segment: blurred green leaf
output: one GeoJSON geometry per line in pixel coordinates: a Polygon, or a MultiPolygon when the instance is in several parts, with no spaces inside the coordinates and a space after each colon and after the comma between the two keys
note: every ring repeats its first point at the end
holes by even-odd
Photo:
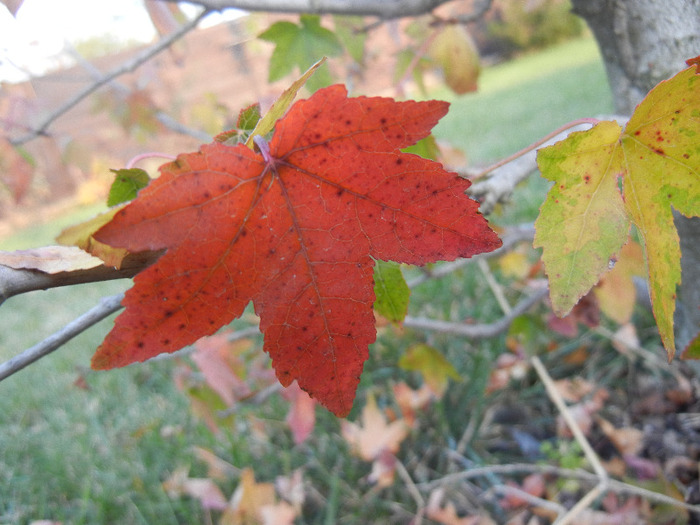
{"type": "Polygon", "coordinates": [[[685,349],[682,355],[682,359],[700,359],[700,334],[698,334],[690,343],[685,349]]]}
{"type": "Polygon", "coordinates": [[[373,308],[381,315],[390,321],[396,323],[402,321],[406,316],[410,293],[400,269],[397,263],[378,260],[375,265],[374,274],[376,300],[373,308]]]}
{"type": "Polygon", "coordinates": [[[410,347],[404,355],[399,360],[399,367],[405,370],[420,372],[425,382],[432,391],[440,398],[445,391],[450,378],[458,382],[462,379],[454,367],[443,355],[440,351],[433,347],[422,343],[410,347]]]}
{"type": "Polygon", "coordinates": [[[363,17],[349,16],[334,16],[335,35],[336,35],[349,54],[356,63],[361,65],[364,63],[365,49],[365,42],[367,37],[367,33],[364,29],[365,23],[363,17]]]}
{"type": "Polygon", "coordinates": [[[239,130],[248,131],[253,130],[261,117],[260,103],[255,103],[241,110],[238,117],[237,123],[237,127],[239,130]]]}
{"type": "Polygon", "coordinates": [[[402,152],[415,154],[424,158],[437,161],[440,154],[440,151],[435,137],[431,134],[419,141],[415,144],[406,148],[402,149],[402,152]]]}
{"type": "MultiPolygon", "coordinates": [[[[300,15],[300,26],[288,21],[277,22],[258,36],[262,39],[276,44],[270,60],[269,82],[275,82],[293,71],[294,67],[298,67],[302,72],[323,56],[337,56],[343,53],[343,48],[337,36],[331,31],[320,25],[320,17],[316,15],[300,15]]],[[[309,80],[308,86],[311,92],[331,84],[333,79],[327,68],[323,68],[309,80]]]]}
{"type": "Polygon", "coordinates": [[[110,170],[116,175],[115,179],[111,186],[108,198],[107,205],[111,207],[126,202],[133,200],[137,195],[138,191],[148,185],[150,181],[148,173],[141,169],[137,168],[128,169],[110,170]]]}

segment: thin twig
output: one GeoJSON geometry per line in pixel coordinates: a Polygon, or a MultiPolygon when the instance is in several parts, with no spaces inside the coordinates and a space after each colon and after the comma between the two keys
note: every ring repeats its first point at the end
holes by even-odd
{"type": "Polygon", "coordinates": [[[635,354],[652,365],[655,369],[666,370],[668,371],[678,378],[679,372],[673,368],[669,367],[669,363],[650,351],[642,347],[638,344],[626,340],[617,334],[602,326],[599,326],[593,329],[595,332],[613,342],[623,346],[626,349],[635,354]]]}
{"type": "Polygon", "coordinates": [[[511,162],[527,153],[536,149],[540,146],[559,136],[561,134],[566,131],[584,124],[589,124],[594,125],[598,123],[598,119],[588,118],[583,118],[568,123],[554,130],[535,142],[495,163],[485,168],[475,175],[476,178],[480,178],[490,172],[511,162]]]}
{"type": "Polygon", "coordinates": [[[141,53],[132,60],[122,64],[88,86],[45,117],[41,123],[31,132],[9,141],[16,146],[26,143],[38,136],[46,135],[48,127],[58,118],[74,107],[88,96],[120,75],[133,71],[156,55],[163,51],[194,28],[210,12],[205,10],[192,20],[141,53]]]}
{"type": "MultiPolygon", "coordinates": [[[[469,175],[470,179],[478,178],[491,171],[490,177],[475,182],[468,190],[468,194],[477,199],[481,204],[480,209],[482,213],[487,214],[491,212],[496,204],[507,201],[517,185],[537,170],[537,151],[532,147],[547,146],[565,138],[572,132],[586,129],[580,124],[573,128],[563,127],[556,131],[567,130],[553,136],[549,135],[536,143],[476,173],[469,175]]],[[[615,120],[621,125],[626,122],[627,117],[616,115],[602,115],[593,120],[615,120]]]]}
{"type": "Polygon", "coordinates": [[[412,328],[452,334],[467,337],[471,339],[483,339],[493,337],[507,330],[513,320],[524,313],[531,307],[544,298],[549,291],[545,288],[538,290],[515,305],[509,314],[492,323],[470,325],[463,323],[459,323],[407,316],[404,320],[403,326],[412,328]]]}
{"type": "MultiPolygon", "coordinates": [[[[419,483],[418,486],[421,490],[428,491],[443,485],[453,484],[476,478],[490,476],[495,474],[510,475],[538,473],[580,480],[580,481],[598,483],[600,478],[595,474],[581,469],[569,469],[551,465],[515,463],[517,464],[495,465],[477,467],[467,470],[447,475],[441,478],[427,482],[419,483]]],[[[650,501],[662,504],[667,504],[700,514],[700,506],[692,505],[663,494],[612,479],[609,479],[608,489],[618,494],[642,497],[650,501]]]]}
{"type": "Polygon", "coordinates": [[[494,296],[502,310],[507,315],[511,314],[512,309],[506,298],[501,285],[497,282],[489,268],[485,259],[481,258],[477,260],[477,264],[494,296]]]}
{"type": "Polygon", "coordinates": [[[554,512],[558,515],[564,514],[566,512],[566,508],[559,504],[533,495],[517,487],[506,485],[495,485],[486,491],[482,496],[487,496],[491,493],[500,493],[506,495],[512,495],[525,501],[534,506],[538,506],[554,512]]]}
{"type": "Polygon", "coordinates": [[[125,295],[119,294],[113,296],[102,298],[99,304],[91,309],[36,345],[26,350],[0,365],[0,381],[8,377],[32,363],[56,350],[74,337],[83,332],[88,328],[122,308],[121,301],[125,295]]]}
{"type": "MultiPolygon", "coordinates": [[[[430,12],[442,4],[452,0],[354,0],[350,1],[346,0],[188,0],[191,4],[199,5],[214,12],[228,8],[235,8],[247,11],[259,11],[288,13],[329,14],[364,16],[374,16],[384,19],[402,18],[419,16],[430,12]]],[[[178,2],[182,0],[164,0],[171,2],[178,2]]]]}
{"type": "Polygon", "coordinates": [[[417,506],[416,518],[415,525],[420,525],[422,522],[422,517],[426,504],[426,503],[423,497],[409,473],[401,461],[394,455],[396,471],[404,482],[407,490],[414,500],[417,506]]]}
{"type": "MultiPolygon", "coordinates": [[[[206,143],[211,141],[211,136],[200,130],[190,128],[175,119],[160,109],[156,108],[155,116],[158,121],[166,127],[177,133],[193,137],[202,142],[206,143]]],[[[103,77],[102,72],[89,61],[84,58],[68,41],[64,45],[69,52],[91,76],[94,81],[101,81],[103,77]]],[[[113,79],[106,84],[121,96],[126,97],[132,90],[113,79]]]]}
{"type": "MultiPolygon", "coordinates": [[[[260,335],[260,331],[258,326],[251,326],[240,329],[234,330],[226,334],[227,342],[234,342],[243,339],[251,338],[260,335]]],[[[162,353],[153,357],[148,361],[157,361],[183,357],[192,353],[195,349],[195,345],[189,345],[179,350],[168,353],[162,353]]]]}
{"type": "Polygon", "coordinates": [[[162,252],[140,252],[128,255],[122,262],[120,269],[105,265],[96,266],[92,268],[67,271],[52,274],[31,269],[16,269],[0,264],[0,306],[7,299],[13,296],[33,291],[93,282],[99,282],[132,277],[155,262],[162,252]]]}
{"type": "Polygon", "coordinates": [[[609,477],[607,472],[602,465],[598,456],[591,446],[580,427],[571,414],[562,397],[557,390],[552,379],[538,356],[532,356],[530,360],[543,383],[550,398],[556,406],[576,440],[580,445],[586,457],[593,468],[600,482],[566,513],[555,521],[555,525],[568,525],[584,510],[590,506],[594,501],[608,489],[609,477]]]}
{"type": "Polygon", "coordinates": [[[493,251],[476,255],[468,259],[461,259],[448,263],[443,264],[434,268],[427,270],[421,275],[413,279],[408,280],[407,284],[409,288],[413,288],[432,278],[438,278],[449,274],[480,259],[487,259],[493,257],[500,256],[518,243],[527,241],[532,242],[535,232],[533,224],[510,227],[502,237],[502,246],[493,251]]]}

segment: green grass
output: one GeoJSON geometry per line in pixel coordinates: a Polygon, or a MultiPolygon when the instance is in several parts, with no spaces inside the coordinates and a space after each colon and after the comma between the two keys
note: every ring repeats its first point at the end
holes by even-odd
{"type": "Polygon", "coordinates": [[[65,228],[79,223],[90,218],[106,210],[106,204],[94,205],[79,206],[60,216],[49,221],[43,222],[39,222],[3,238],[0,238],[0,250],[11,251],[56,244],[55,239],[65,228]]]}
{"type": "MultiPolygon", "coordinates": [[[[294,447],[284,426],[284,406],[274,402],[258,408],[257,419],[279,430],[263,441],[244,432],[247,419],[240,418],[235,429],[216,438],[192,417],[187,400],[171,381],[176,360],[159,361],[108,372],[89,372],[89,358],[109,329],[111,320],[103,321],[46,358],[0,383],[0,523],[24,523],[41,518],[73,523],[196,523],[205,519],[197,503],[186,498],[170,499],[160,484],[177,466],[191,464],[195,475],[204,469],[192,459],[191,446],[209,447],[237,467],[254,466],[257,479],[268,481],[302,466],[318,494],[310,505],[316,514],[313,523],[367,523],[392,511],[391,500],[413,505],[401,485],[374,494],[364,482],[369,466],[349,457],[339,433],[339,422],[320,409],[316,440],[310,445],[294,447]],[[78,378],[85,378],[88,389],[75,386],[78,378]]],[[[579,40],[484,71],[481,93],[456,98],[445,92],[434,93],[435,98],[452,99],[452,110],[435,131],[437,136],[465,149],[471,162],[482,163],[514,151],[568,120],[612,110],[604,74],[592,40],[579,40]]],[[[479,418],[484,408],[482,391],[493,357],[503,349],[502,337],[479,344],[478,350],[459,338],[409,332],[399,337],[389,331],[372,347],[355,406],[360,407],[369,390],[386,397],[390,382],[400,377],[415,382],[415,376],[397,371],[396,361],[410,343],[423,340],[441,349],[463,376],[473,378],[456,384],[431,413],[430,435],[411,436],[403,449],[409,456],[412,450],[437,473],[446,465],[437,445],[420,450],[427,443],[457,442],[469,418],[479,418]]],[[[128,282],[112,282],[32,293],[7,300],[0,316],[0,358],[5,359],[31,346],[98,302],[99,297],[126,289],[128,282]]],[[[486,322],[502,315],[482,279],[473,268],[419,287],[412,294],[411,313],[450,319],[476,318],[486,322]]],[[[531,220],[543,198],[544,185],[534,176],[514,203],[513,220],[531,220]]],[[[48,243],[59,228],[55,222],[20,233],[2,243],[4,249],[48,243]]]]}

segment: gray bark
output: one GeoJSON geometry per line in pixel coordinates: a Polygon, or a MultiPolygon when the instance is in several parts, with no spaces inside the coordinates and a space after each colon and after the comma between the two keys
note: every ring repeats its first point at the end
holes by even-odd
{"type": "MultiPolygon", "coordinates": [[[[647,93],[660,81],[670,77],[686,67],[685,61],[700,54],[700,0],[573,0],[574,11],[585,19],[595,36],[603,57],[618,113],[630,114],[647,93]]],[[[676,212],[674,216],[680,239],[682,255],[681,263],[682,281],[677,292],[676,312],[674,319],[677,352],[681,352],[700,329],[700,239],[700,219],[684,217],[676,212]]]]}
{"type": "Polygon", "coordinates": [[[631,114],[635,107],[652,87],[686,67],[685,60],[696,56],[700,51],[700,0],[573,0],[574,12],[585,19],[595,36],[601,51],[614,97],[617,113],[631,114]]]}

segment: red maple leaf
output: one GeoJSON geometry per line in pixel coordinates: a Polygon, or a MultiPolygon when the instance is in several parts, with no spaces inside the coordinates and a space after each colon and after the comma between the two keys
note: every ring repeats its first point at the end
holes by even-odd
{"type": "Polygon", "coordinates": [[[277,125],[269,145],[260,141],[261,154],[241,145],[208,144],[161,167],[161,175],[95,235],[98,241],[133,251],[167,249],[156,263],[137,275],[123,302],[126,308],[91,361],[95,370],[122,366],[186,346],[239,316],[252,299],[264,337],[264,344],[280,382],[285,386],[297,379],[297,384],[338,416],[349,413],[363,366],[376,335],[373,312],[373,258],[415,264],[466,257],[497,248],[502,243],[478,212],[478,204],[464,194],[470,183],[429,160],[399,151],[423,138],[448,110],[447,102],[397,102],[388,98],[348,98],[344,86],[336,85],[316,92],[311,98],[295,103],[277,125]]]}

